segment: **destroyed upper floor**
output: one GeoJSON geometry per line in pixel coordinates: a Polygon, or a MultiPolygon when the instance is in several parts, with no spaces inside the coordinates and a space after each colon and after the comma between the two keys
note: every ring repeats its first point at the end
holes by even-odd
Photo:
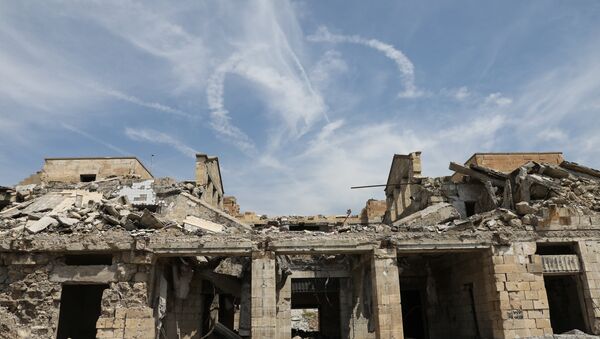
{"type": "Polygon", "coordinates": [[[118,227],[129,231],[144,230],[148,232],[166,226],[179,228],[187,232],[247,232],[253,229],[260,232],[308,231],[329,233],[358,232],[400,232],[412,229],[443,231],[476,227],[493,219],[496,226],[523,229],[546,229],[555,226],[587,225],[596,221],[600,210],[600,171],[564,160],[561,153],[476,153],[462,165],[451,162],[448,168],[455,173],[449,177],[423,177],[420,151],[406,155],[394,155],[385,189],[386,201],[369,199],[360,214],[331,215],[266,217],[249,212],[242,213],[234,197],[225,197],[218,158],[198,154],[196,160],[196,180],[179,182],[168,178],[154,178],[142,163],[135,158],[47,158],[42,170],[34,175],[35,183],[0,188],[0,220],[3,233],[53,231],[91,230],[118,227]]]}

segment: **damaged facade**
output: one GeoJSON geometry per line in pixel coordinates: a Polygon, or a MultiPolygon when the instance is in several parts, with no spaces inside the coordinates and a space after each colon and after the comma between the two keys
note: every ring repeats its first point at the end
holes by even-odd
{"type": "Polygon", "coordinates": [[[236,199],[225,196],[217,158],[197,155],[195,180],[180,182],[167,178],[154,178],[137,159],[124,165],[120,158],[61,159],[59,165],[46,163],[43,170],[14,187],[0,187],[0,338],[452,338],[507,338],[546,337],[569,331],[571,337],[584,338],[580,331],[600,335],[600,218],[600,171],[563,160],[561,153],[478,154],[464,164],[450,163],[453,176],[433,178],[423,176],[419,151],[408,155],[394,155],[385,191],[386,202],[368,201],[361,215],[270,218],[240,214],[236,199]]]}

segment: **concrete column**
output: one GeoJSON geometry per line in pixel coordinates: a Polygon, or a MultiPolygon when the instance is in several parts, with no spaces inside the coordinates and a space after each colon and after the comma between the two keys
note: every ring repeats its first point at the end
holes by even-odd
{"type": "Polygon", "coordinates": [[[291,277],[287,276],[284,284],[278,292],[277,295],[277,339],[291,339],[291,296],[292,292],[291,287],[291,277]]]}
{"type": "Polygon", "coordinates": [[[251,295],[251,325],[252,338],[275,338],[277,330],[276,309],[276,287],[275,256],[273,252],[266,252],[258,251],[252,253],[251,295]]]}
{"type": "Polygon", "coordinates": [[[249,279],[244,279],[241,289],[240,311],[239,320],[239,335],[243,337],[249,337],[251,334],[251,285],[249,279]]]}
{"type": "Polygon", "coordinates": [[[340,334],[342,338],[350,338],[350,328],[352,320],[352,293],[351,278],[341,278],[340,281],[339,302],[340,308],[340,334]]]}
{"type": "Polygon", "coordinates": [[[348,339],[376,339],[375,328],[372,312],[372,280],[368,278],[371,276],[370,272],[371,254],[366,254],[359,257],[352,269],[351,276],[349,295],[351,308],[351,318],[350,316],[348,339]]]}
{"type": "Polygon", "coordinates": [[[403,333],[400,292],[399,275],[397,264],[397,257],[395,248],[391,249],[375,249],[372,258],[372,266],[371,273],[373,293],[373,310],[376,323],[376,331],[378,339],[403,339],[403,333]]]}

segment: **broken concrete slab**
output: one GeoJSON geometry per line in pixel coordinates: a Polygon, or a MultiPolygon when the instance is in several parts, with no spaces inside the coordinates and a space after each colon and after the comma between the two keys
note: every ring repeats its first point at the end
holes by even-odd
{"type": "Polygon", "coordinates": [[[31,223],[30,225],[29,222],[25,228],[30,232],[34,234],[44,230],[48,227],[51,226],[56,226],[60,223],[55,219],[49,216],[45,216],[40,219],[31,223]]]}
{"type": "Polygon", "coordinates": [[[449,169],[458,173],[464,174],[482,182],[490,181],[494,186],[503,187],[505,183],[504,179],[498,179],[489,175],[485,173],[479,172],[475,170],[468,167],[463,166],[453,162],[450,162],[449,169]]]}
{"type": "Polygon", "coordinates": [[[72,226],[79,222],[79,219],[71,218],[70,217],[58,216],[56,218],[61,225],[68,226],[72,226]]]}
{"type": "Polygon", "coordinates": [[[224,231],[224,226],[213,222],[208,220],[189,215],[185,218],[183,223],[186,230],[191,232],[199,230],[207,231],[213,233],[220,233],[224,231]]]}
{"type": "Polygon", "coordinates": [[[147,209],[144,209],[143,213],[139,221],[140,225],[146,228],[155,229],[159,229],[164,227],[165,223],[151,212],[147,209]]]}
{"type": "Polygon", "coordinates": [[[461,217],[457,209],[449,203],[437,203],[412,214],[393,223],[394,226],[428,226],[448,222],[461,217]]]}
{"type": "Polygon", "coordinates": [[[212,271],[219,274],[228,275],[238,278],[242,278],[244,270],[244,264],[241,258],[237,257],[229,257],[220,261],[219,265],[212,271]]]}

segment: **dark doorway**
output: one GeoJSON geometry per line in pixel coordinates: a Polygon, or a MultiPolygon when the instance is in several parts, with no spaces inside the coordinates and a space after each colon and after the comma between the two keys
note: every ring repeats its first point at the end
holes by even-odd
{"type": "Polygon", "coordinates": [[[291,280],[292,286],[291,304],[292,312],[292,336],[300,336],[301,338],[322,339],[336,339],[341,338],[340,329],[341,327],[339,294],[340,286],[338,278],[300,278],[291,280]],[[305,325],[298,326],[298,322],[305,325]]]}
{"type": "Polygon", "coordinates": [[[108,285],[63,285],[61,295],[59,321],[57,339],[65,339],[69,338],[76,339],[92,339],[96,338],[96,323],[100,315],[102,294],[104,289],[108,288],[108,285]]]}
{"type": "Polygon", "coordinates": [[[474,216],[475,212],[476,201],[465,201],[464,203],[465,205],[466,217],[474,216]]]}
{"type": "Polygon", "coordinates": [[[80,177],[80,182],[92,182],[96,180],[96,174],[81,174],[80,177]]]}
{"type": "Polygon", "coordinates": [[[578,289],[579,284],[577,275],[562,275],[558,276],[545,276],[544,281],[549,304],[551,325],[554,333],[559,334],[573,329],[577,329],[582,331],[586,331],[578,289]]]}
{"type": "Polygon", "coordinates": [[[401,289],[401,297],[402,317],[404,337],[407,338],[422,339],[426,338],[425,324],[424,317],[424,312],[422,300],[421,291],[417,289],[401,289]]]}

